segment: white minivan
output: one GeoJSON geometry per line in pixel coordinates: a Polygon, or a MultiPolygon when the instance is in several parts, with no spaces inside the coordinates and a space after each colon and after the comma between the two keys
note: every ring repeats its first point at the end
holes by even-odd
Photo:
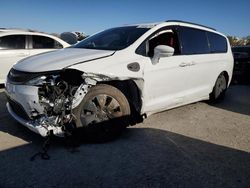
{"type": "Polygon", "coordinates": [[[134,124],[148,115],[179,106],[207,99],[216,100],[223,97],[232,77],[233,63],[233,57],[228,39],[222,34],[211,28],[187,22],[173,20],[159,23],[130,25],[109,29],[96,34],[69,48],[34,56],[23,60],[13,66],[8,75],[6,85],[6,91],[8,100],[7,107],[9,112],[16,120],[30,129],[44,136],[52,133],[62,137],[67,131],[80,127],[97,139],[103,139],[119,133],[129,124],[134,124]]]}
{"type": "Polygon", "coordinates": [[[70,46],[70,45],[57,37],[47,34],[33,31],[29,30],[13,29],[5,29],[1,28],[0,31],[0,63],[1,67],[0,72],[0,84],[3,84],[8,73],[11,68],[15,63],[24,58],[41,53],[59,49],[64,48],[70,46]]]}

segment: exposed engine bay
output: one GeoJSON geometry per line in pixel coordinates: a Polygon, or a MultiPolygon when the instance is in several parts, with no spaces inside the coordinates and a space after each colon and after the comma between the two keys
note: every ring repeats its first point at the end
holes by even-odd
{"type": "MultiPolygon", "coordinates": [[[[86,78],[82,77],[83,75],[79,79],[79,72],[72,77],[66,74],[62,73],[61,74],[55,75],[43,76],[42,79],[43,81],[38,90],[39,102],[43,109],[43,113],[44,113],[42,118],[40,118],[40,123],[48,127],[61,127],[62,131],[65,131],[66,127],[65,126],[70,124],[73,125],[75,117],[72,110],[79,105],[82,100],[87,93],[90,87],[96,84],[96,80],[90,78],[86,78]]],[[[32,114],[34,118],[35,114],[32,114]]],[[[39,116],[41,114],[37,114],[39,116]]]]}
{"type": "MultiPolygon", "coordinates": [[[[36,88],[31,91],[35,91],[34,96],[36,95],[37,100],[31,97],[30,96],[27,109],[24,109],[29,117],[30,123],[26,125],[29,128],[37,132],[43,136],[45,136],[51,131],[58,136],[63,136],[67,126],[69,125],[74,126],[75,117],[72,110],[79,105],[82,100],[92,86],[96,85],[98,78],[95,79],[88,76],[85,77],[83,72],[72,70],[56,72],[53,74],[44,74],[29,80],[26,83],[30,84],[27,88],[29,87],[36,88]]],[[[11,95],[11,91],[8,91],[8,85],[6,85],[7,91],[11,95]]],[[[19,122],[23,124],[23,122],[19,122]]]]}

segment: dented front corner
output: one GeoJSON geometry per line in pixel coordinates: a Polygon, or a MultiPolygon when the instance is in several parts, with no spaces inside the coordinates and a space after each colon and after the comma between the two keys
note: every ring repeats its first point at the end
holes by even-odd
{"type": "MultiPolygon", "coordinates": [[[[35,132],[43,136],[48,135],[51,131],[58,136],[63,136],[66,130],[66,125],[73,123],[74,125],[75,117],[73,110],[79,106],[81,102],[89,91],[91,87],[95,86],[99,82],[105,82],[118,80],[121,81],[131,79],[133,79],[128,77],[118,77],[92,73],[85,73],[78,71],[71,70],[62,73],[58,72],[50,75],[45,75],[28,82],[34,85],[16,85],[9,83],[6,84],[6,91],[9,98],[22,106],[25,112],[28,116],[28,120],[21,117],[12,109],[15,107],[8,103],[7,106],[10,113],[16,120],[35,132]]],[[[143,93],[143,81],[140,79],[134,79],[134,81],[138,87],[141,93],[143,93]]],[[[143,95],[141,95],[142,99],[143,95]]]]}

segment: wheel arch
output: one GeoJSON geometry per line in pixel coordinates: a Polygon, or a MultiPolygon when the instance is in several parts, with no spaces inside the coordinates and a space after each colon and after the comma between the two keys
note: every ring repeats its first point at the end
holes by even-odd
{"type": "Polygon", "coordinates": [[[223,74],[225,77],[227,82],[227,86],[229,86],[230,82],[229,84],[229,75],[227,71],[224,71],[220,74],[223,74]]]}
{"type": "Polygon", "coordinates": [[[219,100],[213,95],[215,95],[214,93],[216,85],[216,83],[218,79],[220,76],[221,75],[223,75],[225,77],[226,81],[226,86],[227,84],[225,91],[224,89],[224,94],[219,98],[223,98],[225,93],[225,92],[229,86],[229,76],[227,71],[223,71],[221,72],[220,72],[216,78],[214,83],[213,86],[213,87],[210,93],[209,94],[209,100],[215,102],[217,100],[219,100]]]}
{"type": "Polygon", "coordinates": [[[140,80],[126,79],[128,80],[114,80],[102,82],[98,82],[97,84],[107,84],[117,88],[118,89],[124,94],[128,101],[130,105],[131,111],[132,120],[131,124],[134,124],[142,121],[141,113],[142,105],[142,89],[141,85],[142,85],[140,80]]]}
{"type": "Polygon", "coordinates": [[[130,105],[131,111],[131,115],[133,120],[131,124],[134,124],[142,121],[141,111],[142,111],[143,104],[142,97],[143,99],[143,94],[144,80],[141,78],[132,78],[128,77],[120,78],[110,77],[105,75],[90,73],[85,73],[76,69],[66,69],[64,74],[64,78],[68,81],[73,83],[79,85],[82,83],[85,78],[89,78],[95,81],[94,85],[103,84],[111,85],[119,90],[124,94],[128,101],[130,105]]]}
{"type": "Polygon", "coordinates": [[[229,75],[227,71],[226,70],[222,70],[224,71],[219,72],[217,76],[216,78],[215,76],[213,83],[211,84],[213,84],[211,89],[211,93],[212,92],[218,78],[222,73],[225,77],[227,82],[227,88],[229,85],[229,80],[230,82],[229,77],[229,75]]]}

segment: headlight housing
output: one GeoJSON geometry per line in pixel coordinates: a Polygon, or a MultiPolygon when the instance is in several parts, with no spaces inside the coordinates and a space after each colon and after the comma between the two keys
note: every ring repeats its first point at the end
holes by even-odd
{"type": "Polygon", "coordinates": [[[46,83],[46,78],[48,77],[44,76],[41,76],[34,78],[26,82],[25,85],[38,86],[40,86],[46,83]]]}
{"type": "Polygon", "coordinates": [[[39,76],[30,80],[25,83],[26,85],[37,86],[41,86],[47,84],[51,85],[49,86],[53,86],[57,83],[58,79],[61,76],[58,74],[54,74],[56,75],[45,75],[39,76]]]}
{"type": "Polygon", "coordinates": [[[18,85],[42,85],[45,83],[51,83],[51,81],[53,85],[53,80],[54,82],[56,78],[60,76],[60,71],[56,71],[40,72],[29,72],[19,71],[12,68],[9,72],[9,73],[6,80],[10,83],[18,85]]]}

